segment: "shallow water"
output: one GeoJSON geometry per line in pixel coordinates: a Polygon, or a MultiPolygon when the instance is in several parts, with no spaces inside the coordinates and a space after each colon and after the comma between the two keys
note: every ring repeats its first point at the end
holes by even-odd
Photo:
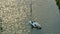
{"type": "Polygon", "coordinates": [[[42,29],[41,30],[31,29],[29,23],[27,22],[31,19],[28,18],[32,17],[30,15],[30,11],[29,7],[30,9],[29,4],[31,0],[7,0],[9,1],[5,0],[0,0],[0,16],[2,19],[2,25],[1,23],[3,30],[2,34],[30,34],[28,33],[33,34],[60,34],[60,20],[59,22],[60,18],[59,11],[55,1],[53,0],[32,0],[32,5],[33,9],[32,14],[33,18],[31,18],[35,21],[39,22],[40,25],[41,23],[42,29]]]}

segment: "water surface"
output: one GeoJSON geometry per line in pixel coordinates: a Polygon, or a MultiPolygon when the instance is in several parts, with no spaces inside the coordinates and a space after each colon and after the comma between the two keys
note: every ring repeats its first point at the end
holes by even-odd
{"type": "Polygon", "coordinates": [[[60,24],[59,26],[60,22],[59,19],[60,21],[59,15],[59,11],[55,1],[53,0],[34,0],[33,3],[33,14],[32,12],[33,16],[34,17],[36,17],[32,20],[38,21],[42,26],[42,30],[30,30],[32,31],[31,34],[60,34],[60,29],[59,31],[60,27],[59,28],[60,24]],[[36,18],[38,19],[35,19],[36,18]]]}

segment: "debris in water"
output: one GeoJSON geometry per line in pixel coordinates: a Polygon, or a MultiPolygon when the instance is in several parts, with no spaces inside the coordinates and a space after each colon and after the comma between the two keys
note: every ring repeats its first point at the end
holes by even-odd
{"type": "Polygon", "coordinates": [[[40,29],[41,29],[41,25],[37,22],[33,21],[29,21],[29,22],[31,25],[32,30],[33,28],[40,29]]]}

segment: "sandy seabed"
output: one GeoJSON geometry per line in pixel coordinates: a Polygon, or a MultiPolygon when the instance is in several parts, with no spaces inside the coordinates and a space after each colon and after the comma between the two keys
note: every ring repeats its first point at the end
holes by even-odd
{"type": "MultiPolygon", "coordinates": [[[[28,19],[30,11],[29,6],[27,3],[29,2],[26,0],[0,0],[0,20],[2,20],[2,22],[0,22],[1,23],[3,24],[0,24],[2,28],[2,30],[0,32],[2,34],[27,34],[31,31],[29,31],[30,28],[28,24],[29,24],[28,21],[30,19],[28,19]]],[[[0,29],[1,29],[1,28],[0,27],[0,29]]]]}

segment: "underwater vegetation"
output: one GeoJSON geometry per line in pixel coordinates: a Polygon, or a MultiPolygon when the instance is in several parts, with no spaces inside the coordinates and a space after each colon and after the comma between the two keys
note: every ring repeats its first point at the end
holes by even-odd
{"type": "Polygon", "coordinates": [[[56,3],[60,11],[60,0],[56,0],[56,3]]]}

